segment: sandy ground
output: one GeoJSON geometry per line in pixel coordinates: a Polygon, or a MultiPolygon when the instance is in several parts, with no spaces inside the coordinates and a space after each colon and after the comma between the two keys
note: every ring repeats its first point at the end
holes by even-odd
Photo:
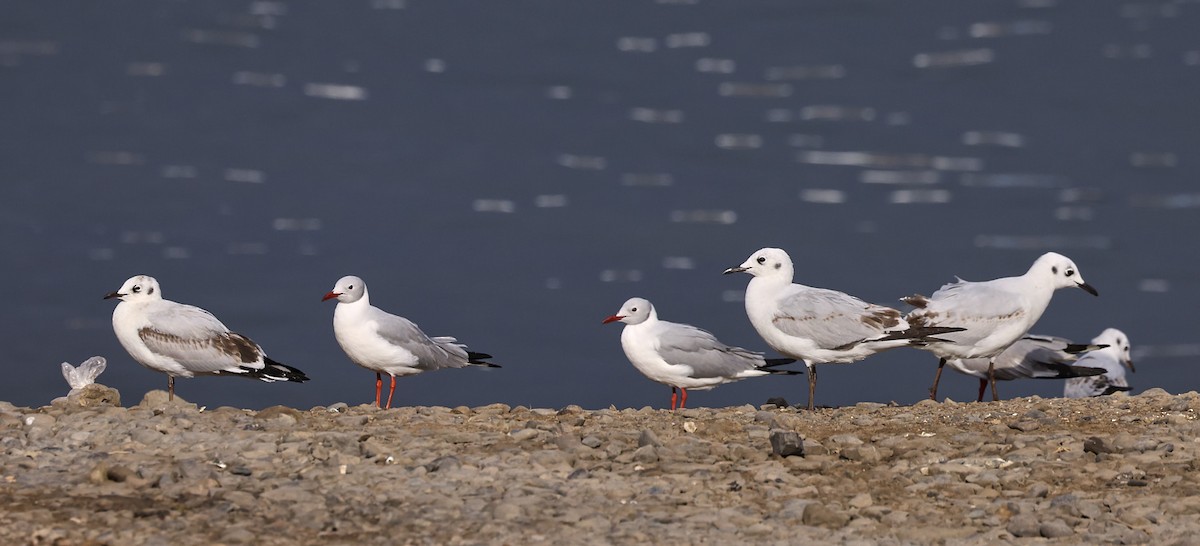
{"type": "Polygon", "coordinates": [[[304,411],[280,406],[257,411],[199,407],[152,392],[136,407],[118,407],[116,392],[97,385],[48,407],[22,409],[0,401],[0,544],[619,544],[678,543],[987,544],[1010,542],[1200,544],[1199,394],[1171,395],[1157,388],[1140,395],[1076,400],[1028,398],[986,403],[925,402],[905,407],[868,404],[812,412],[772,406],[670,411],[650,409],[535,409],[494,405],[475,408],[416,407],[387,410],[341,404],[304,411]]]}

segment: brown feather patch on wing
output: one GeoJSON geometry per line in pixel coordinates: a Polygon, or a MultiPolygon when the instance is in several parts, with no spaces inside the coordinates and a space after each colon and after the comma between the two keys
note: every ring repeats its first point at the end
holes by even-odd
{"type": "Polygon", "coordinates": [[[187,339],[155,330],[148,327],[139,330],[139,336],[145,341],[153,340],[162,343],[174,344],[183,346],[200,347],[211,347],[223,353],[236,357],[243,363],[254,363],[260,358],[260,349],[254,342],[242,335],[232,332],[223,333],[217,336],[205,339],[187,339]]]}
{"type": "Polygon", "coordinates": [[[878,329],[886,329],[894,327],[900,323],[901,313],[894,309],[883,307],[879,307],[870,310],[866,313],[860,316],[860,320],[864,323],[878,329]]]}
{"type": "Polygon", "coordinates": [[[923,309],[928,305],[929,299],[925,296],[918,294],[913,295],[900,298],[901,301],[914,307],[923,309]]]}

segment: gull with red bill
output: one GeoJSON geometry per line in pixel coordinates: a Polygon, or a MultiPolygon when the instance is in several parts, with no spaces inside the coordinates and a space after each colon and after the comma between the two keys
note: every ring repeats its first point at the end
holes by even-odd
{"type": "Polygon", "coordinates": [[[648,300],[641,298],[630,298],[617,313],[603,320],[604,324],[620,321],[625,324],[621,336],[622,348],[633,366],[647,378],[672,387],[671,410],[683,409],[687,399],[687,390],[708,390],[720,385],[748,378],[773,374],[786,375],[802,374],[801,371],[772,369],[777,366],[793,363],[795,359],[766,359],[762,353],[723,344],[710,333],[694,326],[660,320],[654,307],[648,300]],[[677,388],[683,396],[677,400],[677,388]]]}
{"type": "Polygon", "coordinates": [[[370,304],[367,288],[363,280],[355,276],[345,276],[337,281],[333,289],[323,297],[321,301],[338,300],[334,315],[334,331],[336,340],[350,359],[356,364],[376,373],[376,407],[380,406],[383,373],[391,376],[391,384],[385,408],[390,408],[395,388],[396,376],[406,376],[439,369],[473,366],[497,368],[501,366],[486,361],[492,355],[469,351],[453,337],[428,337],[414,323],[402,317],[390,314],[370,304]]]}

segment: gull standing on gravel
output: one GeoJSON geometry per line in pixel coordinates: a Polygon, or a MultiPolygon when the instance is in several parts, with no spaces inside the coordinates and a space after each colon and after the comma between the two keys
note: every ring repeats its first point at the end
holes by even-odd
{"type": "Polygon", "coordinates": [[[1106,395],[1121,391],[1129,391],[1130,387],[1126,379],[1125,367],[1131,372],[1135,371],[1131,356],[1130,340],[1120,329],[1108,328],[1093,340],[1093,344],[1105,344],[1105,348],[1087,353],[1078,360],[1076,365],[1101,368],[1105,370],[1105,374],[1092,377],[1081,377],[1068,380],[1064,388],[1064,397],[1076,398],[1106,395]]]}
{"type": "Polygon", "coordinates": [[[121,300],[114,310],[112,319],[114,331],[120,343],[135,360],[145,367],[168,374],[169,400],[173,400],[175,378],[199,375],[230,375],[266,381],[304,382],[310,379],[301,371],[268,358],[260,346],[245,336],[231,331],[208,311],[197,307],[163,299],[159,284],[152,276],[138,275],[128,279],[118,291],[107,294],[104,299],[117,298],[121,300]]]}
{"type": "Polygon", "coordinates": [[[784,355],[803,360],[809,371],[809,390],[808,409],[815,409],[816,364],[856,362],[883,350],[910,345],[920,345],[941,341],[933,336],[962,329],[953,327],[913,328],[903,318],[898,310],[869,303],[841,292],[792,283],[794,272],[793,262],[785,251],[777,248],[764,248],[752,254],[742,265],[724,270],[725,274],[745,272],[753,276],[745,291],[745,308],[751,323],[770,347],[784,355]]]}
{"type": "MultiPolygon", "coordinates": [[[[1039,257],[1024,275],[977,282],[958,280],[943,286],[930,297],[915,295],[900,299],[917,308],[905,317],[910,325],[928,327],[951,325],[965,327],[963,331],[940,337],[949,341],[920,347],[939,356],[938,368],[929,398],[935,399],[942,369],[949,359],[989,358],[989,377],[994,375],[994,358],[1026,334],[1043,314],[1056,290],[1060,288],[1079,288],[1097,297],[1097,290],[1084,281],[1073,261],[1059,253],[1049,252],[1039,257]]],[[[991,380],[993,400],[998,400],[994,380],[991,380]]]]}
{"type": "Polygon", "coordinates": [[[370,305],[367,287],[361,277],[345,276],[337,281],[334,287],[322,300],[338,299],[334,315],[334,331],[336,340],[350,359],[356,364],[376,373],[376,407],[380,405],[383,372],[392,377],[386,408],[390,409],[397,377],[446,368],[460,368],[468,366],[501,367],[486,361],[491,355],[469,351],[453,337],[428,337],[413,323],[405,318],[390,314],[370,305]]]}
{"type": "MultiPolygon", "coordinates": [[[[998,381],[1028,378],[1043,379],[1065,379],[1102,375],[1105,369],[1074,365],[1081,354],[1107,347],[1106,345],[1088,344],[1075,344],[1064,338],[1051,336],[1027,335],[1011,345],[994,359],[993,376],[998,381]]],[[[992,363],[990,358],[956,359],[947,359],[947,364],[954,370],[979,379],[978,401],[982,401],[988,382],[988,370],[992,363]]]]}
{"type": "Polygon", "coordinates": [[[648,300],[634,297],[626,301],[617,313],[603,320],[604,324],[619,321],[625,324],[621,336],[622,347],[628,359],[647,378],[672,387],[671,410],[676,410],[676,389],[683,393],[677,408],[683,409],[687,399],[687,389],[710,390],[720,385],[748,378],[772,374],[793,375],[801,371],[770,369],[777,366],[793,363],[794,359],[765,359],[762,353],[723,344],[712,334],[694,326],[659,320],[656,310],[648,300]]]}

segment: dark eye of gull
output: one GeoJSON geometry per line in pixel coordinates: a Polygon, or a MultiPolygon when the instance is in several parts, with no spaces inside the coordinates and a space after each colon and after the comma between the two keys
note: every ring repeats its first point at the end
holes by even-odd
{"type": "Polygon", "coordinates": [[[348,285],[347,289],[349,290],[353,290],[354,289],[354,285],[348,285]]]}
{"type": "Polygon", "coordinates": [[[133,288],[132,286],[132,292],[137,293],[138,293],[141,291],[141,287],[137,285],[136,284],[133,288]]]}
{"type": "Polygon", "coordinates": [[[760,264],[764,264],[766,260],[765,257],[761,257],[757,258],[757,262],[760,264]]]}
{"type": "Polygon", "coordinates": [[[632,309],[631,307],[631,312],[636,312],[639,310],[635,307],[633,307],[632,309]]]}
{"type": "Polygon", "coordinates": [[[1074,275],[1075,271],[1072,269],[1068,268],[1065,272],[1065,277],[1070,277],[1074,275]]]}

